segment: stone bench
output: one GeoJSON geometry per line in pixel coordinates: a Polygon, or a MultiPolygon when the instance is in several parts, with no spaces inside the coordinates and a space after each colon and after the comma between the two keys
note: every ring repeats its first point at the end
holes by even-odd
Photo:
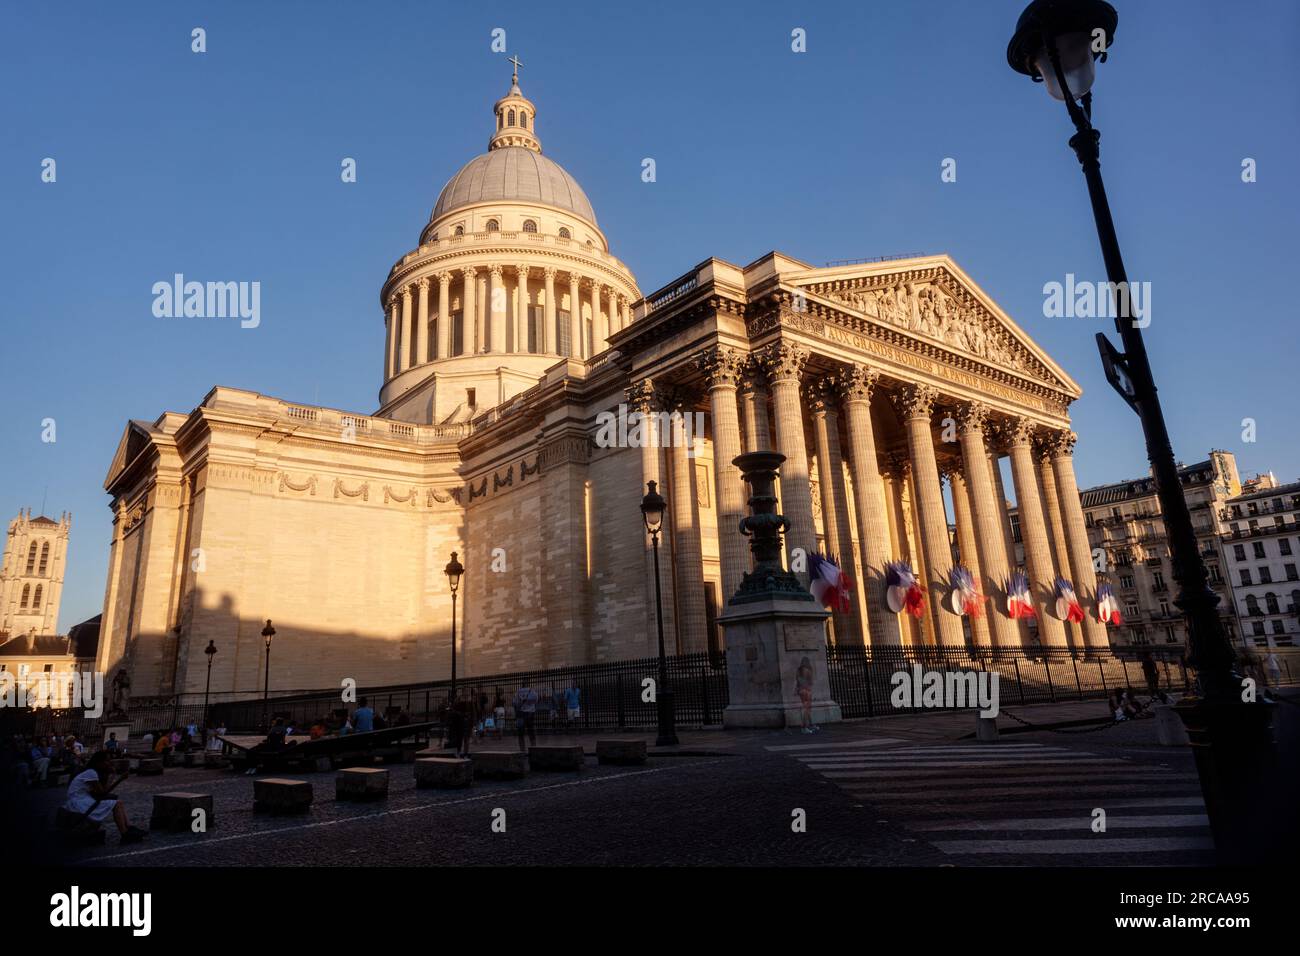
{"type": "Polygon", "coordinates": [[[647,759],[647,745],[645,739],[597,739],[596,744],[596,751],[599,764],[628,765],[645,764],[647,759]]]}
{"type": "Polygon", "coordinates": [[[164,760],[160,757],[143,757],[138,760],[137,773],[142,776],[161,775],[164,770],[164,760]]]}
{"type": "Polygon", "coordinates": [[[177,832],[192,831],[195,818],[194,809],[203,810],[204,830],[214,828],[215,820],[212,795],[187,792],[168,792],[154,795],[150,829],[177,832]]]}
{"type": "Polygon", "coordinates": [[[503,779],[518,779],[526,776],[530,770],[528,754],[517,751],[479,751],[470,754],[476,777],[503,779]]]}
{"type": "Polygon", "coordinates": [[[170,750],[162,754],[163,767],[175,767],[177,764],[178,756],[175,751],[170,750]]]}
{"type": "Polygon", "coordinates": [[[531,769],[541,771],[578,771],[582,769],[584,761],[584,752],[581,745],[532,745],[529,750],[529,760],[531,769]]]}
{"type": "Polygon", "coordinates": [[[311,782],[285,778],[266,778],[254,780],[254,812],[289,813],[306,811],[313,802],[313,792],[311,782]]]}
{"type": "Polygon", "coordinates": [[[130,762],[129,758],[123,757],[115,757],[111,759],[111,766],[114,773],[119,775],[129,772],[130,768],[130,762]]]}
{"type": "Polygon", "coordinates": [[[472,784],[474,772],[473,760],[461,758],[434,757],[417,759],[414,764],[414,770],[417,788],[438,788],[443,789],[468,787],[472,784]]]}
{"type": "Polygon", "coordinates": [[[363,800],[382,799],[387,797],[389,786],[389,771],[384,769],[359,767],[340,770],[336,777],[336,800],[363,800]]]}
{"type": "Polygon", "coordinates": [[[223,753],[214,751],[209,751],[204,754],[204,767],[208,769],[225,769],[230,766],[230,762],[223,753]]]}
{"type": "Polygon", "coordinates": [[[438,759],[447,757],[449,753],[449,749],[435,748],[432,747],[416,751],[414,754],[414,760],[425,759],[438,759]]]}

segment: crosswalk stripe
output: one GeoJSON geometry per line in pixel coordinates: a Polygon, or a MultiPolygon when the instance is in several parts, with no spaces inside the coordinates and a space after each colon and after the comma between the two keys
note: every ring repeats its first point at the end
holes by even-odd
{"type": "Polygon", "coordinates": [[[897,811],[906,819],[916,817],[921,813],[936,819],[950,819],[947,815],[964,814],[963,818],[987,812],[1006,814],[1013,811],[1034,813],[1047,811],[1059,812],[1073,808],[1088,815],[1095,806],[1101,806],[1108,811],[1125,808],[1156,810],[1166,808],[1180,809],[1204,807],[1202,797],[1189,795],[1168,797],[1155,797],[1145,800],[1115,801],[1102,796],[1072,804],[1065,800],[1049,805],[1036,800],[999,799],[970,801],[963,799],[960,803],[935,801],[933,792],[891,795],[886,801],[875,801],[882,810],[897,811]],[[907,800],[904,807],[888,806],[889,800],[907,800]]]}
{"type": "MultiPolygon", "coordinates": [[[[896,772],[892,767],[865,763],[863,764],[841,764],[826,766],[813,766],[809,768],[819,770],[829,778],[836,778],[870,776],[870,771],[886,775],[896,772]]],[[[1101,766],[1118,770],[1133,770],[1132,765],[1109,758],[1098,758],[1081,760],[1052,760],[1040,761],[1032,766],[1038,767],[1067,765],[1072,766],[1088,765],[1101,766]]],[[[928,769],[979,768],[994,768],[1002,766],[1011,766],[1011,762],[984,762],[952,761],[930,763],[923,765],[928,769]]]]}
{"type": "Polygon", "coordinates": [[[948,855],[1001,854],[1041,855],[1046,854],[1105,854],[1186,851],[1209,851],[1213,849],[1213,839],[1206,837],[1186,837],[1114,838],[1099,834],[1095,839],[1026,840],[981,840],[935,841],[932,845],[948,855]]]}
{"type": "Polygon", "coordinates": [[[1077,752],[1062,748],[999,748],[995,749],[937,748],[927,748],[923,750],[914,749],[823,753],[795,755],[795,759],[803,761],[837,759],[879,759],[883,760],[920,759],[961,756],[982,757],[1011,756],[1026,758],[1040,756],[1072,754],[1077,752]]]}
{"type": "MultiPolygon", "coordinates": [[[[982,789],[977,791],[964,791],[944,799],[937,797],[935,790],[898,790],[879,792],[845,789],[857,799],[880,805],[898,803],[917,806],[933,804],[965,810],[967,800],[981,800],[991,798],[1031,797],[1041,803],[1055,799],[1067,799],[1073,795],[1086,796],[1096,805],[1107,806],[1107,797],[1116,794],[1115,787],[1072,785],[1055,787],[982,789]]],[[[1198,788],[1190,784],[1171,784],[1151,787],[1154,797],[1192,797],[1198,788]]]]}
{"type": "Polygon", "coordinates": [[[890,738],[879,738],[856,741],[851,741],[836,743],[818,743],[766,746],[765,750],[771,752],[789,752],[860,747],[872,747],[906,743],[902,740],[890,738]]]}
{"type": "MultiPolygon", "coordinates": [[[[947,768],[930,766],[859,768],[834,767],[816,769],[819,775],[851,770],[860,779],[886,781],[920,778],[918,785],[926,780],[942,780],[956,786],[988,785],[995,782],[1010,781],[1033,783],[1039,781],[1052,782],[1069,778],[1078,778],[1089,782],[1104,783],[1109,782],[1118,789],[1123,789],[1122,785],[1099,773],[1113,770],[1127,773],[1133,769],[1130,764],[1109,767],[1058,765],[1045,769],[1038,765],[1009,764],[992,766],[985,771],[979,769],[954,771],[947,768]]],[[[1176,780],[1196,780],[1195,774],[1180,774],[1171,772],[1143,774],[1141,781],[1176,780]]]]}
{"type": "MultiPolygon", "coordinates": [[[[957,831],[1086,830],[1092,825],[1091,815],[1086,813],[1067,817],[961,820],[908,824],[908,829],[919,831],[957,831]]],[[[1107,830],[1125,828],[1207,827],[1210,822],[1205,814],[1167,814],[1126,817],[1107,813],[1106,822],[1107,830]]]]}
{"type": "Polygon", "coordinates": [[[1034,762],[1046,758],[1066,758],[1072,755],[1067,751],[1045,753],[1034,752],[1030,753],[1018,752],[999,754],[919,754],[909,753],[890,755],[876,753],[849,755],[814,755],[798,757],[799,761],[808,764],[830,764],[850,762],[866,762],[883,765],[896,764],[916,764],[937,763],[954,760],[964,760],[980,762],[1000,761],[1005,762],[1034,762]]]}
{"type": "MultiPolygon", "coordinates": [[[[907,775],[883,775],[875,779],[865,778],[856,783],[852,781],[839,785],[852,792],[865,794],[876,791],[918,790],[940,780],[944,781],[946,791],[965,795],[1008,788],[1013,792],[1029,792],[1040,789],[1059,789],[1077,785],[1114,792],[1118,796],[1132,794],[1132,790],[1124,782],[1100,780],[1095,773],[1066,773],[1045,778],[1001,775],[968,779],[952,779],[940,774],[918,774],[907,775]]],[[[1184,787],[1198,790],[1195,775],[1170,775],[1166,777],[1149,778],[1143,783],[1166,787],[1184,787]]]]}

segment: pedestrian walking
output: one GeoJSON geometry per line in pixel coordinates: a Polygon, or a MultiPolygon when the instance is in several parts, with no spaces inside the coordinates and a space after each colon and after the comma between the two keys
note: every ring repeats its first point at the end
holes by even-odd
{"type": "Polygon", "coordinates": [[[525,733],[527,733],[530,745],[536,745],[535,720],[538,702],[538,693],[525,681],[514,696],[513,705],[515,716],[517,738],[520,751],[525,751],[524,741],[525,733]]]}

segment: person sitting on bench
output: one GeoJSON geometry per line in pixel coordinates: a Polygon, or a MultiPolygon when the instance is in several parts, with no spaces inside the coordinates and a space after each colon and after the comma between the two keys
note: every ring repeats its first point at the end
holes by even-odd
{"type": "Polygon", "coordinates": [[[67,813],[80,817],[81,821],[102,824],[111,817],[118,828],[121,843],[138,843],[147,836],[147,831],[130,825],[125,808],[120,801],[108,795],[111,789],[108,785],[111,765],[111,754],[104,749],[93,754],[86,770],[74,777],[69,785],[66,799],[63,808],[67,813]]]}

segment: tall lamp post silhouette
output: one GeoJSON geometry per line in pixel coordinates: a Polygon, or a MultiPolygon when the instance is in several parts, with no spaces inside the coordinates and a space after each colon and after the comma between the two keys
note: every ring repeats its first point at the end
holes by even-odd
{"type": "Polygon", "coordinates": [[[213,640],[210,640],[208,645],[204,651],[207,658],[207,669],[205,687],[205,693],[203,713],[203,725],[205,736],[208,726],[208,712],[211,674],[214,658],[218,651],[213,640]]]}
{"type": "Polygon", "coordinates": [[[451,679],[450,696],[453,704],[456,700],[457,688],[456,609],[458,586],[465,569],[458,560],[458,553],[453,551],[451,555],[451,559],[444,570],[449,582],[452,601],[451,628],[451,679]]]}
{"type": "Polygon", "coordinates": [[[266,619],[266,624],[261,633],[265,641],[265,647],[266,651],[265,660],[264,685],[264,723],[269,732],[270,727],[269,714],[269,665],[272,639],[276,632],[270,619],[266,619]]]}
{"type": "Polygon", "coordinates": [[[1124,352],[1117,351],[1102,332],[1096,336],[1107,380],[1140,418],[1168,539],[1178,592],[1174,603],[1187,615],[1189,663],[1196,669],[1199,696],[1181,701],[1176,707],[1187,727],[1220,860],[1243,862],[1269,845],[1268,839],[1255,839],[1249,828],[1267,818],[1255,804],[1274,758],[1271,725],[1271,703],[1243,703],[1241,678],[1234,669],[1235,656],[1218,613],[1219,597],[1209,586],[1139,324],[1130,316],[1127,276],[1100,169],[1099,154],[1100,133],[1091,125],[1092,93],[1097,61],[1105,62],[1114,38],[1119,15],[1105,0],[1034,0],[1023,10],[1006,53],[1010,68],[1044,84],[1051,98],[1064,103],[1077,133],[1068,141],[1083,169],[1108,278],[1117,305],[1115,324],[1124,352]]]}
{"type": "Polygon", "coordinates": [[[647,484],[647,492],[640,505],[645,527],[652,538],[658,644],[658,685],[656,689],[657,711],[657,746],[675,745],[679,743],[675,730],[675,716],[674,697],[669,685],[665,652],[659,553],[659,537],[667,501],[657,492],[657,483],[650,480],[647,484]]]}

